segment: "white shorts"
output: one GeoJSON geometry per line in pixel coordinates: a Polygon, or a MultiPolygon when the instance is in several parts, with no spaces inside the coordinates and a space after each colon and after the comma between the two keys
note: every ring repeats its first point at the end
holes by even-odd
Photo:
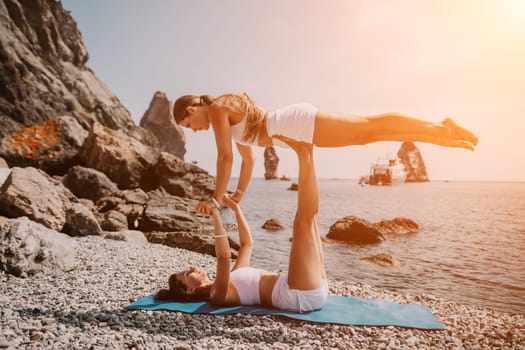
{"type": "Polygon", "coordinates": [[[279,309],[301,313],[320,309],[326,302],[328,294],[328,284],[326,279],[323,280],[323,284],[320,288],[311,290],[306,290],[290,289],[288,282],[288,273],[280,275],[272,291],[272,306],[279,309]]]}
{"type": "MultiPolygon", "coordinates": [[[[270,137],[278,135],[284,136],[295,140],[310,143],[314,142],[313,141],[315,119],[318,109],[309,103],[298,103],[269,112],[267,122],[267,132],[270,137]]],[[[274,145],[284,147],[290,147],[285,143],[276,139],[272,139],[274,145]]]]}

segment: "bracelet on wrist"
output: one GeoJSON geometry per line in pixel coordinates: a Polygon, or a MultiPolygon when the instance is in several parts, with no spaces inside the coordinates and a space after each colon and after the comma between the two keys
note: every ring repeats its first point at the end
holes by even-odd
{"type": "Polygon", "coordinates": [[[214,235],[214,239],[219,238],[228,237],[228,234],[221,234],[217,235],[214,235]]]}
{"type": "Polygon", "coordinates": [[[241,195],[245,194],[243,193],[245,192],[237,188],[235,192],[241,195]]]}
{"type": "Polygon", "coordinates": [[[221,206],[219,202],[213,197],[212,197],[210,201],[214,204],[217,209],[219,209],[221,206]]]}

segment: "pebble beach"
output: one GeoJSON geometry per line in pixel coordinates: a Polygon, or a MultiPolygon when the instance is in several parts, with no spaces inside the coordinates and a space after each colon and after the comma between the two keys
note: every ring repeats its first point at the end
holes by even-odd
{"type": "Polygon", "coordinates": [[[78,237],[77,268],[67,273],[41,273],[29,278],[17,278],[0,271],[0,349],[525,349],[525,315],[508,313],[462,304],[428,295],[405,295],[350,281],[330,283],[330,294],[375,298],[402,303],[418,303],[428,306],[445,327],[445,331],[429,331],[396,327],[371,327],[308,323],[275,316],[227,315],[222,316],[194,315],[163,311],[126,311],[124,307],[139,298],[165,287],[170,273],[191,266],[200,266],[213,275],[215,258],[185,250],[150,243],[143,245],[105,239],[99,236],[78,237]]]}

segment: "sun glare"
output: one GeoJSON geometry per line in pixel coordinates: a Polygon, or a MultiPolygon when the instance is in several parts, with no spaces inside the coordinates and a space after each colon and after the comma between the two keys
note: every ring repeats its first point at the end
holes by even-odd
{"type": "Polygon", "coordinates": [[[501,4],[503,7],[503,16],[505,26],[510,29],[514,31],[518,31],[525,35],[525,0],[504,0],[501,4]]]}

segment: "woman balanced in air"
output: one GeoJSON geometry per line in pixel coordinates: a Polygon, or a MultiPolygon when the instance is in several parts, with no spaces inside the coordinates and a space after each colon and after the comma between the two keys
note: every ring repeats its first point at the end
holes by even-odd
{"type": "Polygon", "coordinates": [[[296,151],[299,161],[299,166],[297,208],[293,224],[293,234],[289,259],[288,271],[282,274],[249,267],[252,249],[252,240],[249,228],[238,204],[228,196],[224,196],[224,204],[235,212],[239,235],[240,247],[237,259],[232,269],[230,265],[230,247],[219,215],[218,208],[214,207],[210,211],[214,221],[215,235],[215,247],[217,262],[215,280],[210,280],[204,270],[194,268],[176,273],[169,277],[169,289],[163,289],[157,294],[156,299],[185,301],[208,300],[217,305],[260,305],[298,312],[304,312],[320,309],[325,303],[328,293],[328,283],[325,273],[323,252],[317,222],[317,215],[319,204],[319,191],[313,161],[312,144],[290,140],[285,140],[296,151]]]}
{"type": "MultiPolygon", "coordinates": [[[[213,198],[220,202],[224,195],[231,173],[233,159],[231,139],[235,141],[242,160],[241,169],[236,191],[233,195],[233,200],[239,202],[250,181],[254,164],[254,157],[251,147],[253,145],[264,147],[283,144],[275,137],[280,135],[294,140],[309,143],[319,147],[337,147],[366,144],[379,141],[425,142],[448,147],[457,147],[473,150],[478,140],[474,134],[458,125],[449,118],[437,124],[393,113],[362,117],[320,111],[309,103],[301,103],[270,111],[265,111],[258,107],[248,95],[227,94],[216,98],[206,95],[202,96],[186,95],[177,99],[171,111],[177,124],[195,131],[213,129],[218,153],[217,157],[216,184],[213,198]]],[[[199,203],[196,211],[204,214],[209,213],[214,204],[211,200],[199,203]]]]}

